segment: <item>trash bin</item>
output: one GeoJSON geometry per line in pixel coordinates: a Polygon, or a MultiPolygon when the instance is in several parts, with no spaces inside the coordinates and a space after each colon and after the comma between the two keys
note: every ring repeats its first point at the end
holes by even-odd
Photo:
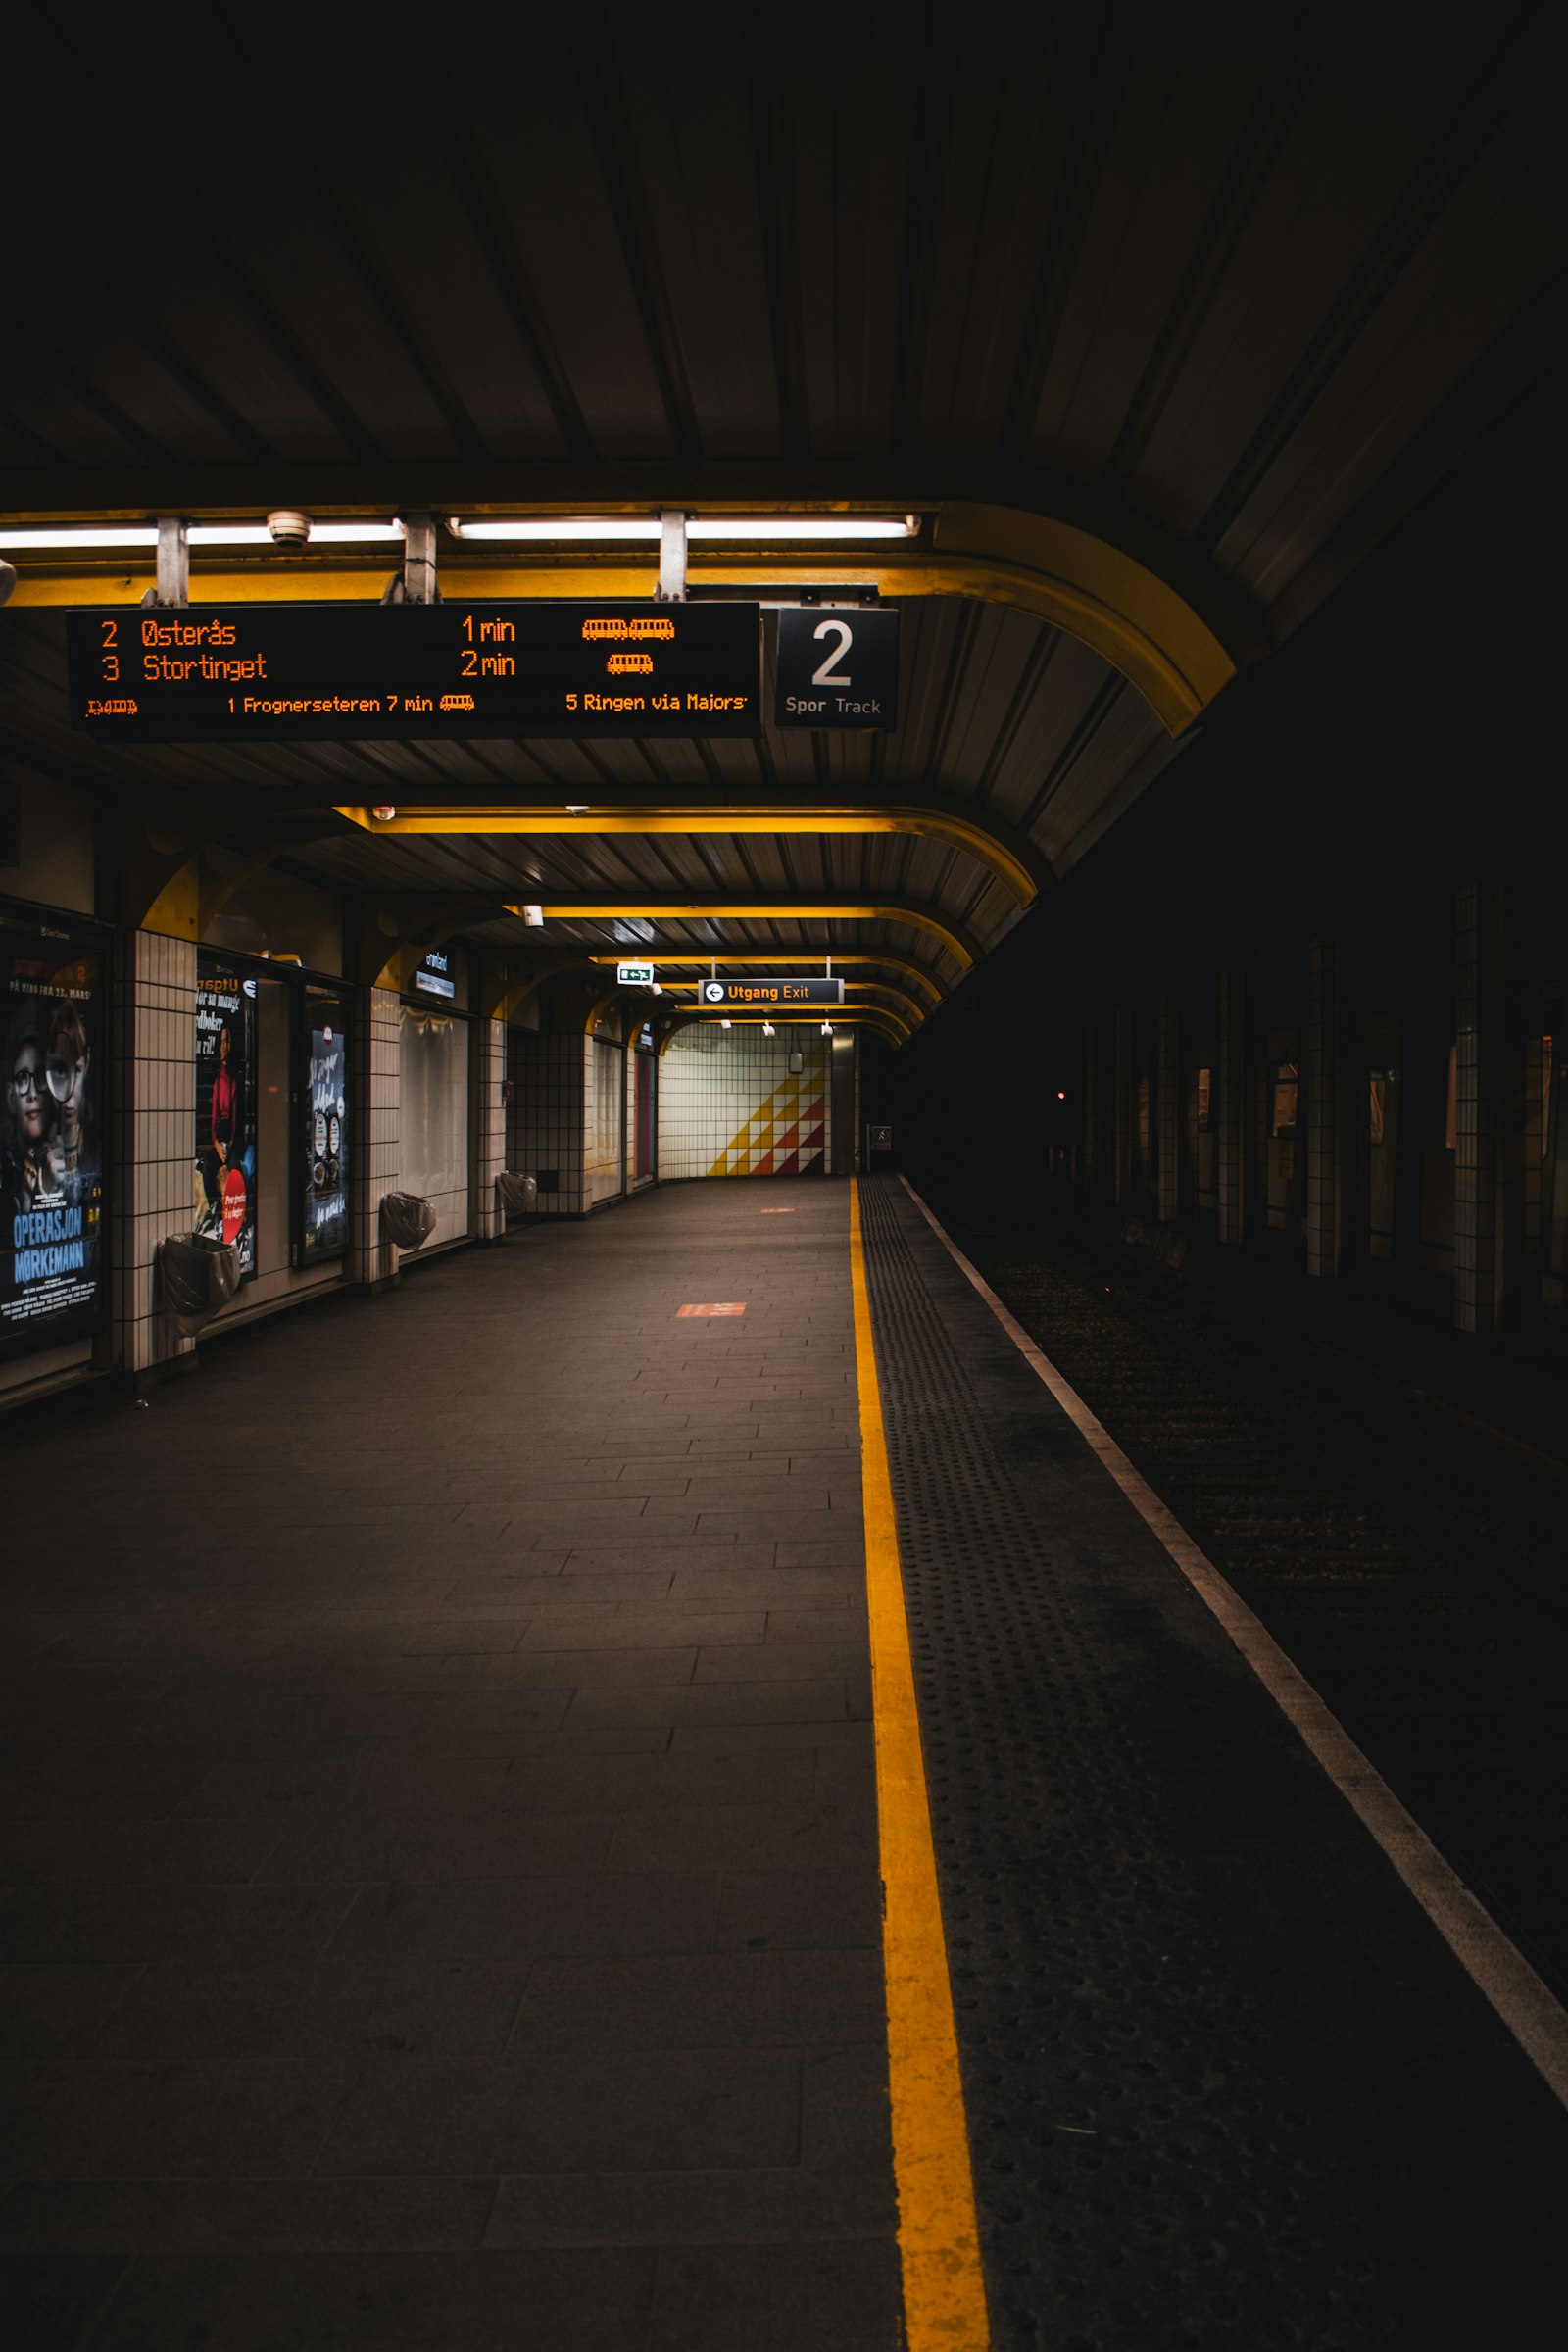
{"type": "Polygon", "coordinates": [[[422,1247],[436,1228],[436,1214],[433,1204],[426,1197],[400,1192],[383,1196],[380,1204],[380,1216],[383,1235],[400,1250],[411,1251],[422,1247]]]}
{"type": "Polygon", "coordinates": [[[238,1289],[241,1273],[240,1253],[236,1246],[190,1234],[168,1237],[157,1246],[156,1265],[162,1310],[172,1318],[182,1337],[192,1337],[220,1311],[238,1289]]]}
{"type": "Polygon", "coordinates": [[[536,1178],[531,1174],[518,1174],[503,1170],[496,1178],[498,1203],[505,1217],[523,1217],[536,1213],[538,1189],[536,1178]]]}

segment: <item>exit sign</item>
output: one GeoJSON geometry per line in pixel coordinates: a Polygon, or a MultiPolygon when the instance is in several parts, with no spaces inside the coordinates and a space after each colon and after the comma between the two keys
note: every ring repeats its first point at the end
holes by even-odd
{"type": "Polygon", "coordinates": [[[655,977],[655,968],[653,962],[635,961],[619,961],[617,965],[617,983],[622,986],[653,986],[655,977]]]}

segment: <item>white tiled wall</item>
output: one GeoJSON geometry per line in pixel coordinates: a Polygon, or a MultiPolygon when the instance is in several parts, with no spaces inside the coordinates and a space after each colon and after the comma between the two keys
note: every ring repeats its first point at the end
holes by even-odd
{"type": "Polygon", "coordinates": [[[490,1019],[479,1024],[476,1046],[477,1096],[474,1119],[474,1233],[483,1240],[494,1240],[503,1232],[504,1220],[496,1200],[496,1179],[506,1165],[507,1112],[502,1086],[507,1074],[507,1028],[504,1020],[490,1019]]]}
{"type": "Polygon", "coordinates": [[[658,1057],[628,1049],[624,1054],[624,1120],[626,1188],[628,1193],[643,1189],[657,1181],[657,1166],[639,1177],[636,1173],[636,1082],[639,1063],[646,1073],[645,1084],[657,1085],[658,1057]]]}
{"type": "Polygon", "coordinates": [[[350,1069],[361,1073],[355,1092],[361,1107],[356,1129],[350,1266],[353,1280],[367,1284],[388,1278],[396,1271],[397,1252],[379,1234],[379,1200],[400,1186],[400,1003],[396,992],[374,988],[362,993],[357,1007],[356,1054],[350,1069]]]}
{"type": "Polygon", "coordinates": [[[541,1180],[537,1207],[541,1215],[575,1215],[584,1213],[585,1068],[592,1042],[579,1035],[549,1034],[514,1027],[507,1032],[508,1069],[514,1092],[507,1122],[507,1165],[514,1174],[533,1174],[541,1180]]]}
{"type": "Polygon", "coordinates": [[[120,1141],[115,1215],[116,1237],[115,1315],[118,1358],[125,1369],[136,1372],[193,1348],[158,1310],[155,1286],[155,1252],[161,1239],[190,1231],[193,1221],[192,1169],[195,1128],[195,1029],[197,951],[193,942],[138,931],[124,943],[125,966],[116,1018],[115,1119],[120,1141]]]}
{"type": "Polygon", "coordinates": [[[819,1023],[778,1024],[771,1039],[756,1025],[723,1030],[715,1025],[698,1024],[678,1033],[661,1058],[659,1088],[659,1174],[664,1179],[725,1175],[821,1174],[828,1164],[830,1104],[827,1062],[830,1041],[821,1036],[819,1023]],[[790,1072],[790,1058],[798,1053],[803,1060],[800,1074],[790,1072]]]}

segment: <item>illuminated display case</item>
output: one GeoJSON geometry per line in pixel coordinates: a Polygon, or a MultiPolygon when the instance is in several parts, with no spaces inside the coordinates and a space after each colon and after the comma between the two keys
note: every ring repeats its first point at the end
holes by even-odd
{"type": "Polygon", "coordinates": [[[296,1168],[292,1192],[294,1263],[303,1267],[344,1254],[349,1241],[349,1181],[352,1166],[349,1112],[351,998],[347,989],[306,979],[301,986],[295,1028],[295,1082],[293,1088],[296,1168]]]}
{"type": "Polygon", "coordinates": [[[0,1041],[3,1046],[3,1101],[0,1104],[0,1357],[11,1357],[94,1332],[107,1320],[109,1297],[109,1132],[107,1005],[108,939],[96,928],[0,905],[0,1041]]]}

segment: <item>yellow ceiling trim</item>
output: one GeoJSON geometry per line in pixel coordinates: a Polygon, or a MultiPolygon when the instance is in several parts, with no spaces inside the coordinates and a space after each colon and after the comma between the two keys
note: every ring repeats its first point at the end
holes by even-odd
{"type": "Polygon", "coordinates": [[[1142,691],[1173,735],[1181,733],[1237,672],[1237,656],[1192,600],[1148,564],[1102,536],[1054,516],[1012,507],[953,501],[942,508],[933,519],[934,580],[925,593],[946,593],[1015,605],[1041,614],[1098,652],[1142,691]],[[945,587],[940,583],[947,564],[954,567],[945,587]]]}
{"type": "Polygon", "coordinates": [[[910,835],[932,839],[971,856],[999,879],[1021,907],[1030,906],[1050,873],[1045,861],[1020,835],[1015,847],[991,826],[956,811],[912,804],[787,804],[702,801],[654,807],[594,802],[586,814],[573,814],[559,802],[482,807],[401,806],[393,818],[379,821],[368,805],[342,805],[335,812],[373,835],[568,835],[731,833],[745,835],[910,835]]]}
{"type": "MultiPolygon", "coordinates": [[[[713,898],[687,901],[629,898],[607,900],[543,900],[540,907],[545,920],[575,921],[610,920],[737,920],[742,921],[884,920],[900,922],[935,937],[966,971],[976,961],[979,950],[961,926],[924,906],[894,898],[831,901],[807,898],[740,900],[713,898]]],[[[522,905],[510,904],[507,910],[520,916],[522,905]]]]}

